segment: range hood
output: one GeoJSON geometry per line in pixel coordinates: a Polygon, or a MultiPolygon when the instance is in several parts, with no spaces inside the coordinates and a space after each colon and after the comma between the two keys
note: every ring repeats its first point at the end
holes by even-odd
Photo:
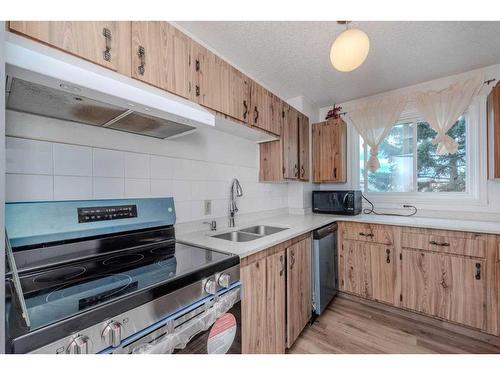
{"type": "Polygon", "coordinates": [[[5,51],[7,81],[6,86],[6,109],[102,127],[159,138],[171,138],[191,133],[200,127],[215,128],[215,116],[197,104],[83,60],[7,32],[5,51]]]}

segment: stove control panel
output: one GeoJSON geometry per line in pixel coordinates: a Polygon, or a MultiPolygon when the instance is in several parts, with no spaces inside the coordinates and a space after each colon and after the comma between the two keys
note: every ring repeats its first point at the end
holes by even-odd
{"type": "Polygon", "coordinates": [[[91,207],[78,208],[78,222],[81,223],[94,222],[98,221],[113,220],[129,218],[137,218],[137,205],[124,205],[122,206],[113,206],[91,207]]]}

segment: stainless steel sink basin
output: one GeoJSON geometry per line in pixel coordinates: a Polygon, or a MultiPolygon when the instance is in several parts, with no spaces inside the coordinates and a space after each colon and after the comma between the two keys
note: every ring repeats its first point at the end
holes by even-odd
{"type": "Polygon", "coordinates": [[[241,232],[237,231],[232,231],[234,232],[230,232],[217,235],[211,237],[232,241],[235,242],[246,242],[254,240],[260,238],[260,236],[255,235],[248,233],[241,232]]]}
{"type": "Polygon", "coordinates": [[[270,226],[262,225],[256,225],[258,226],[254,226],[242,229],[239,231],[242,232],[256,234],[260,236],[265,236],[277,233],[287,229],[289,228],[283,228],[270,226]]]}
{"type": "Polygon", "coordinates": [[[269,235],[288,229],[288,228],[273,227],[273,226],[258,225],[235,231],[212,236],[213,238],[217,238],[226,240],[234,242],[246,242],[258,239],[263,237],[269,235]]]}

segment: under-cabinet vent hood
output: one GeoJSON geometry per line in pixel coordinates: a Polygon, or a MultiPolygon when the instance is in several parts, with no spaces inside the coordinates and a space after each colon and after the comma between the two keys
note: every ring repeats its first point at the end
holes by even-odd
{"type": "Polygon", "coordinates": [[[200,127],[215,127],[215,116],[202,107],[194,103],[80,59],[14,35],[10,35],[5,46],[7,80],[6,87],[6,109],[33,114],[144,135],[159,138],[171,138],[190,133],[200,127]]]}

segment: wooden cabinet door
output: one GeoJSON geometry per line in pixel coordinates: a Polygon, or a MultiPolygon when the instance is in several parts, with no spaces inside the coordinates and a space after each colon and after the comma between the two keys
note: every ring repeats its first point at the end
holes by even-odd
{"type": "Polygon", "coordinates": [[[488,150],[489,158],[488,175],[490,179],[500,179],[500,83],[497,83],[488,96],[487,101],[487,108],[488,150]]]}
{"type": "Polygon", "coordinates": [[[242,351],[244,354],[265,353],[268,351],[266,340],[267,336],[267,300],[266,295],[267,291],[266,274],[266,259],[264,258],[241,268],[240,273],[242,285],[242,351]]]}
{"type": "Polygon", "coordinates": [[[299,176],[300,180],[307,181],[309,180],[310,171],[309,150],[309,121],[308,117],[300,113],[299,114],[299,162],[300,166],[299,171],[299,176]]]}
{"type": "Polygon", "coordinates": [[[395,252],[393,247],[380,244],[366,244],[370,250],[371,285],[372,297],[375,300],[388,303],[395,305],[398,305],[399,296],[396,296],[396,288],[397,264],[394,254],[395,252]]]}
{"type": "Polygon", "coordinates": [[[247,123],[250,117],[250,87],[248,77],[233,67],[230,67],[229,74],[229,98],[228,96],[229,103],[227,115],[244,122],[247,123]]]}
{"type": "Polygon", "coordinates": [[[286,344],[285,340],[286,326],[286,272],[285,249],[266,258],[267,280],[267,310],[266,323],[267,331],[265,336],[268,340],[267,345],[267,352],[274,354],[284,354],[286,344]]]}
{"type": "Polygon", "coordinates": [[[282,134],[283,121],[284,117],[285,104],[280,98],[273,94],[269,92],[268,94],[270,97],[269,106],[270,104],[269,112],[270,110],[270,118],[269,131],[274,134],[278,135],[282,134]]]}
{"type": "Polygon", "coordinates": [[[271,95],[266,89],[255,82],[251,80],[250,88],[251,86],[250,97],[250,110],[249,125],[270,132],[276,131],[271,125],[271,95]]]}
{"type": "Polygon", "coordinates": [[[313,170],[314,182],[346,182],[346,144],[347,134],[346,125],[342,119],[331,119],[313,126],[313,170]]]}
{"type": "Polygon", "coordinates": [[[132,21],[132,77],[173,93],[187,98],[189,94],[188,86],[189,82],[189,40],[186,35],[181,32],[167,22],[161,21],[132,21]]]}
{"type": "Polygon", "coordinates": [[[272,141],[270,142],[259,143],[259,181],[283,181],[283,150],[281,141],[272,141]]]}
{"type": "Polygon", "coordinates": [[[449,255],[403,249],[402,256],[402,287],[403,307],[436,316],[448,320],[477,328],[484,329],[486,320],[485,313],[486,288],[484,270],[485,272],[485,262],[481,260],[449,255]]]}
{"type": "Polygon", "coordinates": [[[283,154],[283,175],[285,179],[299,179],[299,149],[298,151],[299,143],[299,112],[290,106],[285,106],[285,113],[282,136],[283,154]]]}
{"type": "Polygon", "coordinates": [[[287,348],[291,347],[305,326],[309,321],[312,315],[311,275],[311,239],[307,238],[291,246],[286,249],[287,265],[287,348]]]}
{"type": "Polygon", "coordinates": [[[9,26],[11,31],[22,34],[100,65],[130,76],[130,22],[106,21],[10,21],[9,26]]]}
{"type": "Polygon", "coordinates": [[[356,294],[366,298],[372,298],[372,285],[371,274],[372,274],[370,257],[371,258],[370,244],[358,241],[344,241],[339,254],[339,262],[343,270],[340,274],[341,278],[340,283],[341,288],[346,292],[356,294]]]}

